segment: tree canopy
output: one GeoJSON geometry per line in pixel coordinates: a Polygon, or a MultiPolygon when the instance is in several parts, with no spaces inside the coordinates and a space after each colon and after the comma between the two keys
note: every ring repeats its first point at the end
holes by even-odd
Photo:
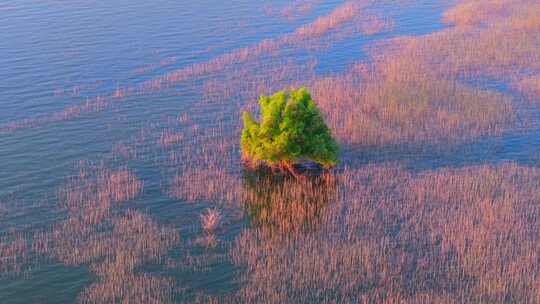
{"type": "Polygon", "coordinates": [[[244,126],[241,137],[242,157],[253,165],[264,163],[271,167],[284,167],[290,169],[292,165],[301,161],[313,161],[327,168],[337,164],[339,148],[317,107],[313,101],[308,91],[304,88],[296,90],[278,92],[271,96],[261,96],[259,100],[261,122],[257,122],[249,112],[243,112],[243,122],[244,126]]]}

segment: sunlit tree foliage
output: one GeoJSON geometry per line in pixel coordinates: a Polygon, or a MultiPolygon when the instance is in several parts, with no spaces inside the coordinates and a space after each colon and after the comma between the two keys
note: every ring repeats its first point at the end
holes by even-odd
{"type": "Polygon", "coordinates": [[[316,162],[326,168],[332,167],[337,163],[339,148],[317,107],[313,101],[308,91],[304,88],[296,90],[278,92],[271,96],[261,96],[259,101],[261,122],[257,122],[248,111],[243,113],[243,120],[244,126],[241,138],[242,158],[254,166],[262,163],[271,167],[291,170],[294,164],[304,161],[316,162]]]}

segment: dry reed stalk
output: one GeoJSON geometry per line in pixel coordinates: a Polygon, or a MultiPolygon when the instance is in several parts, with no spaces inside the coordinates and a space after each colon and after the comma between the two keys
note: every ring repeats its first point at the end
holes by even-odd
{"type": "Polygon", "coordinates": [[[179,115],[177,119],[178,124],[181,125],[185,125],[189,123],[190,121],[190,117],[186,114],[185,113],[180,115],[179,115]]]}
{"type": "Polygon", "coordinates": [[[210,234],[216,230],[219,226],[222,218],[222,216],[219,210],[215,208],[212,209],[208,208],[202,212],[200,216],[203,229],[206,233],[210,233],[210,234]]]}
{"type": "Polygon", "coordinates": [[[184,134],[180,132],[175,132],[166,130],[162,132],[160,137],[160,141],[159,141],[162,148],[164,148],[179,144],[180,143],[184,140],[184,134]]]}
{"type": "Polygon", "coordinates": [[[22,233],[10,232],[0,236],[0,276],[15,275],[21,274],[29,261],[30,247],[27,238],[22,233]]]}

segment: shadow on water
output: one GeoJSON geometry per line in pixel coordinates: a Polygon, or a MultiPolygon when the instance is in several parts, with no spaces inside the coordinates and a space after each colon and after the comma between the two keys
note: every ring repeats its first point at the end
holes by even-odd
{"type": "Polygon", "coordinates": [[[515,132],[497,137],[487,137],[468,142],[456,143],[406,145],[377,147],[366,147],[342,146],[342,163],[346,164],[348,168],[359,168],[368,164],[398,163],[409,169],[417,172],[435,170],[443,168],[460,168],[469,166],[489,164],[493,165],[510,162],[522,165],[534,167],[540,166],[540,152],[539,130],[525,130],[515,132]]]}
{"type": "Polygon", "coordinates": [[[331,173],[323,172],[319,174],[306,175],[301,179],[285,174],[276,174],[268,170],[261,169],[257,171],[243,170],[243,188],[242,203],[253,224],[257,227],[266,227],[280,232],[297,231],[308,231],[316,228],[325,209],[337,196],[337,180],[331,173]]]}

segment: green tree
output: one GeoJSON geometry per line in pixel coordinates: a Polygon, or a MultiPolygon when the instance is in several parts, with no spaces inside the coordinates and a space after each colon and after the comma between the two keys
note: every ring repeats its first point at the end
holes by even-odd
{"type": "Polygon", "coordinates": [[[339,150],[338,146],[309,93],[304,87],[296,90],[278,92],[271,96],[261,96],[259,100],[261,121],[260,123],[255,120],[250,113],[244,111],[243,116],[244,126],[241,137],[242,158],[254,166],[263,163],[273,168],[285,169],[294,174],[293,165],[302,161],[313,161],[328,169],[337,163],[339,150]]]}

